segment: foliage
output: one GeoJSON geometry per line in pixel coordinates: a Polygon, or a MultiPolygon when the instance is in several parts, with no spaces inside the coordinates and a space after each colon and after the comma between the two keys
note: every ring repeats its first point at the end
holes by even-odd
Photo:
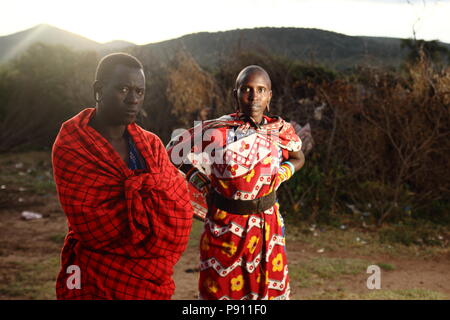
{"type": "Polygon", "coordinates": [[[3,68],[0,77],[0,95],[2,99],[0,110],[2,117],[0,121],[0,151],[4,151],[46,146],[50,147],[62,122],[66,120],[77,111],[81,110],[82,106],[92,106],[90,86],[95,70],[96,53],[90,52],[77,53],[62,46],[51,46],[38,43],[3,68]]]}
{"type": "MultiPolygon", "coordinates": [[[[270,113],[281,115],[287,120],[293,120],[302,125],[310,123],[315,145],[302,170],[280,189],[279,195],[283,210],[313,222],[318,221],[338,226],[350,207],[352,215],[363,215],[366,221],[380,225],[387,221],[400,221],[410,217],[442,222],[450,221],[449,205],[450,177],[446,174],[448,167],[450,120],[450,69],[429,61],[435,58],[434,51],[441,52],[436,43],[423,43],[429,52],[407,62],[401,70],[361,67],[342,73],[316,64],[297,61],[269,54],[264,47],[255,47],[256,51],[247,51],[238,46],[231,50],[229,55],[219,57],[220,64],[206,72],[183,47],[150,50],[137,46],[128,50],[143,62],[146,76],[146,98],[139,124],[155,133],[166,143],[172,131],[179,127],[190,127],[202,108],[211,107],[210,117],[217,117],[236,110],[232,92],[236,75],[244,67],[253,63],[264,67],[271,76],[273,94],[270,113]]],[[[0,152],[23,149],[50,148],[61,124],[84,107],[93,105],[91,86],[98,57],[94,52],[76,52],[64,47],[36,44],[18,58],[0,67],[0,152]]]]}
{"type": "Polygon", "coordinates": [[[408,49],[407,62],[414,64],[420,62],[424,58],[429,61],[438,64],[442,65],[446,63],[450,62],[450,51],[448,48],[441,44],[437,40],[427,41],[419,39],[403,39],[401,42],[401,48],[408,49]]]}

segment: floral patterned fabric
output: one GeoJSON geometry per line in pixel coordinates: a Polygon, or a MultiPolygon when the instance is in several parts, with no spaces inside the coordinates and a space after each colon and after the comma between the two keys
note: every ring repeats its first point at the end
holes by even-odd
{"type": "MultiPolygon", "coordinates": [[[[290,292],[283,223],[278,202],[266,211],[243,215],[238,212],[227,212],[216,207],[214,203],[209,203],[200,245],[200,261],[199,299],[288,299],[290,292]]],[[[225,198],[238,200],[250,200],[262,197],[277,189],[281,183],[293,176],[290,166],[281,162],[288,159],[288,151],[298,151],[301,147],[301,141],[290,124],[279,118],[264,117],[264,124],[260,126],[253,126],[243,118],[233,114],[205,123],[202,132],[212,128],[213,139],[203,139],[202,150],[194,146],[193,151],[188,157],[192,164],[207,176],[211,182],[210,187],[225,198]],[[206,152],[201,152],[214,145],[214,159],[206,152]],[[226,161],[216,161],[222,159],[226,161]]]]}

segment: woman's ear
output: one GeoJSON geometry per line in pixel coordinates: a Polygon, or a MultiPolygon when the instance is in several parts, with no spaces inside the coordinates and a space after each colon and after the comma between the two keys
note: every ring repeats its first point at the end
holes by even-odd
{"type": "Polygon", "coordinates": [[[267,106],[267,112],[270,112],[270,104],[272,96],[272,90],[269,91],[269,96],[267,104],[266,108],[267,106]]]}
{"type": "Polygon", "coordinates": [[[239,111],[238,93],[237,89],[233,89],[233,93],[232,93],[236,104],[235,109],[236,113],[240,112],[239,111]]]}

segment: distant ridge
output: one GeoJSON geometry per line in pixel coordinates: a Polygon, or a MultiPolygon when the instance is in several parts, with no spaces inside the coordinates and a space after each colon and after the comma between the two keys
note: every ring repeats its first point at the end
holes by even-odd
{"type": "MultiPolygon", "coordinates": [[[[400,46],[402,39],[385,37],[350,36],[334,32],[316,29],[296,28],[256,28],[252,29],[240,29],[215,33],[204,32],[186,35],[179,38],[152,44],[144,45],[147,49],[169,51],[183,46],[203,67],[211,67],[219,63],[221,59],[230,55],[236,49],[258,51],[287,58],[291,60],[299,60],[305,62],[317,63],[340,69],[351,67],[362,64],[368,64],[374,66],[398,66],[404,59],[406,53],[400,46]]],[[[444,45],[450,49],[449,43],[444,45]]]]}
{"type": "Polygon", "coordinates": [[[0,62],[5,62],[25,51],[30,45],[36,42],[42,42],[48,44],[60,44],[76,50],[84,50],[107,51],[112,49],[115,50],[135,45],[129,42],[118,40],[102,44],[79,35],[47,24],[40,24],[32,28],[9,35],[0,37],[0,62]]]}
{"type": "MultiPolygon", "coordinates": [[[[400,38],[354,36],[350,36],[334,32],[316,29],[298,28],[268,28],[241,29],[219,32],[205,32],[190,34],[171,40],[139,46],[123,40],[116,40],[102,44],[81,36],[46,24],[42,24],[32,28],[6,36],[0,37],[0,62],[5,62],[21,53],[33,43],[38,41],[50,44],[61,44],[76,50],[95,50],[101,55],[114,51],[125,51],[129,48],[136,47],[143,54],[152,52],[154,57],[166,58],[180,48],[187,50],[203,68],[213,68],[238,50],[260,52],[309,63],[316,63],[338,69],[343,69],[362,64],[376,66],[397,66],[404,60],[406,53],[400,46],[401,42],[400,38]]],[[[446,47],[450,48],[450,44],[443,43],[446,47]]]]}

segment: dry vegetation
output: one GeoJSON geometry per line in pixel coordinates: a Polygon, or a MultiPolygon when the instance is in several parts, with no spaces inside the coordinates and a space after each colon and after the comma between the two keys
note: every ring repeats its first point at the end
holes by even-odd
{"type": "MultiPolygon", "coordinates": [[[[273,82],[273,96],[271,112],[304,125],[310,123],[315,143],[303,169],[281,189],[280,199],[288,227],[288,254],[294,299],[450,299],[449,263],[450,187],[449,165],[450,145],[450,68],[438,67],[425,55],[397,70],[376,69],[367,67],[338,73],[323,68],[271,56],[266,53],[236,52],[213,70],[203,71],[190,55],[180,50],[161,60],[150,55],[140,56],[139,47],[133,53],[142,60],[146,68],[147,88],[145,107],[140,123],[167,142],[173,129],[189,126],[203,108],[210,107],[210,116],[215,117],[235,110],[231,94],[234,78],[240,69],[249,64],[259,64],[268,70],[273,82]],[[383,290],[370,291],[365,287],[366,269],[372,263],[383,267],[383,290]]],[[[53,299],[55,278],[59,267],[59,254],[66,229],[65,219],[57,201],[52,177],[49,149],[61,123],[82,108],[93,104],[90,88],[97,57],[90,53],[75,53],[65,48],[39,44],[30,49],[24,56],[0,68],[0,193],[0,299],[53,299]],[[43,219],[27,221],[21,219],[20,214],[24,209],[43,213],[43,219]],[[40,148],[48,151],[29,152],[40,148]]],[[[178,285],[175,299],[196,298],[198,242],[201,226],[196,222],[189,247],[176,269],[175,278],[178,285]]]]}
{"type": "MultiPolygon", "coordinates": [[[[450,276],[447,269],[450,264],[450,231],[444,227],[426,226],[421,228],[405,225],[387,225],[377,229],[343,225],[337,228],[327,225],[313,225],[293,220],[299,217],[284,209],[287,226],[287,247],[293,299],[450,299],[450,276]],[[367,267],[375,263],[382,268],[382,289],[374,291],[366,289],[367,267]]],[[[0,165],[2,176],[0,195],[0,299],[55,299],[54,287],[56,276],[59,270],[59,256],[66,230],[66,222],[57,200],[50,172],[50,154],[46,152],[29,152],[0,155],[0,165]],[[25,221],[21,217],[21,212],[27,210],[44,214],[42,219],[25,221]]],[[[197,299],[199,240],[203,225],[195,219],[188,248],[176,266],[174,276],[177,287],[174,299],[197,299]]]]}

